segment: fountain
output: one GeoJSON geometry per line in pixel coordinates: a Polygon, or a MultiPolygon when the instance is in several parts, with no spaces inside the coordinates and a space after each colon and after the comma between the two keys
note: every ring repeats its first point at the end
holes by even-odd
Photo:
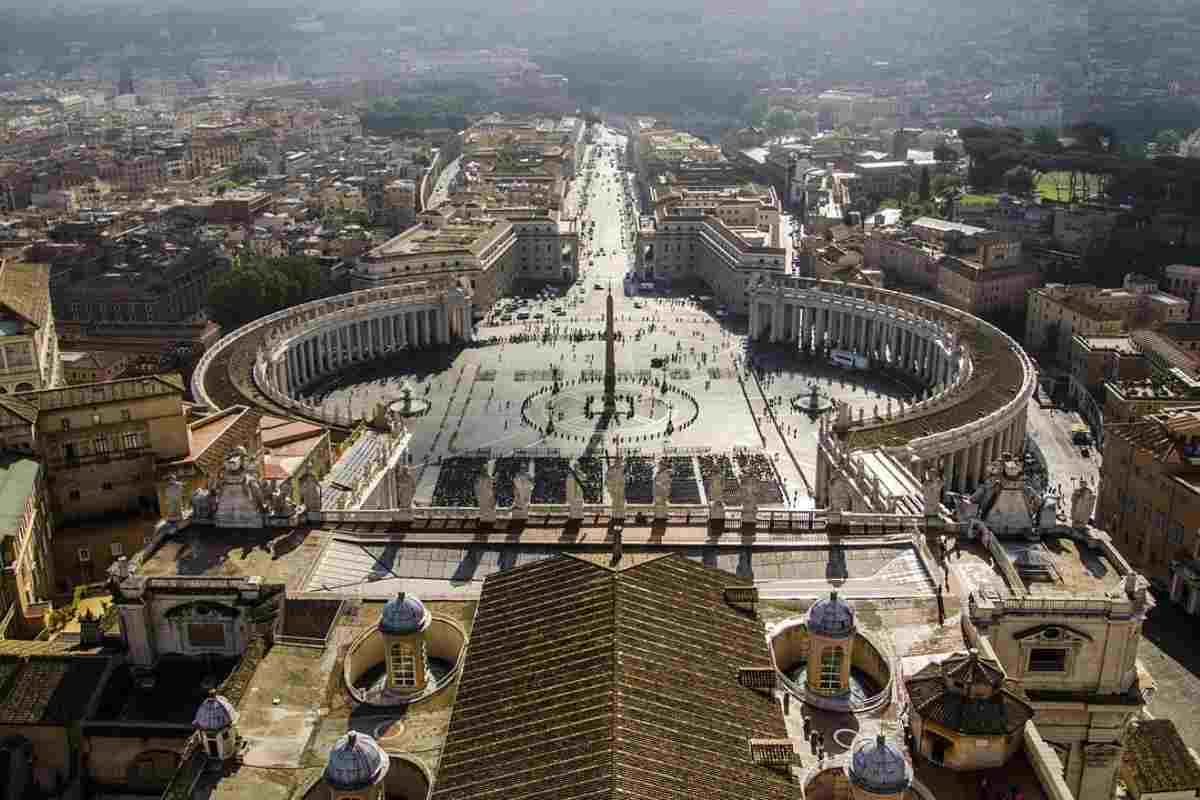
{"type": "Polygon", "coordinates": [[[793,397],[791,401],[793,408],[814,418],[831,409],[833,405],[833,398],[826,392],[821,390],[815,380],[810,386],[809,394],[803,394],[793,397]]]}
{"type": "Polygon", "coordinates": [[[430,401],[415,396],[411,386],[406,380],[401,386],[399,399],[391,402],[388,407],[389,412],[400,417],[407,418],[418,416],[426,412],[431,405],[430,401]]]}

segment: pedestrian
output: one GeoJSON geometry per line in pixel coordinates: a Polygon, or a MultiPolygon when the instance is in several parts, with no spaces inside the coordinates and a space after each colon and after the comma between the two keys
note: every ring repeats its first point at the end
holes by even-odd
{"type": "Polygon", "coordinates": [[[803,725],[804,737],[807,739],[811,737],[811,720],[809,717],[805,716],[803,720],[803,725]]]}

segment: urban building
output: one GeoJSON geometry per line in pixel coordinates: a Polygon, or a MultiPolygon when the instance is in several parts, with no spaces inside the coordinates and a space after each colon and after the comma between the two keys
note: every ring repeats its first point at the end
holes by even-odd
{"type": "Polygon", "coordinates": [[[1166,291],[1189,302],[1189,320],[1195,321],[1200,319],[1200,306],[1197,302],[1197,292],[1200,287],[1200,266],[1180,264],[1174,264],[1164,267],[1164,287],[1166,291]]]}
{"type": "Polygon", "coordinates": [[[56,387],[61,381],[57,333],[50,298],[50,265],[0,257],[0,395],[56,387]]]}
{"type": "MultiPolygon", "coordinates": [[[[1097,520],[1113,537],[1113,541],[1134,566],[1164,586],[1171,581],[1174,562],[1190,562],[1200,556],[1200,405],[1193,405],[1151,411],[1125,421],[1107,421],[1105,427],[1104,456],[1101,468],[1101,488],[1098,501],[1097,520]]],[[[1190,609],[1200,598],[1183,597],[1182,603],[1190,609]]]]}
{"type": "Polygon", "coordinates": [[[569,283],[576,276],[577,238],[569,223],[561,223],[546,215],[514,220],[486,215],[462,215],[452,212],[448,214],[425,214],[421,223],[363,254],[352,277],[354,289],[419,282],[430,282],[460,286],[471,295],[476,309],[488,308],[521,281],[541,283],[569,283]]]}
{"type": "Polygon", "coordinates": [[[46,471],[35,458],[8,450],[0,455],[0,507],[4,522],[0,535],[0,639],[32,639],[42,628],[50,608],[48,600],[55,591],[54,563],[51,552],[52,530],[46,486],[46,471]]]}
{"type": "Polygon", "coordinates": [[[1150,361],[1130,335],[1112,336],[1095,336],[1075,335],[1072,340],[1068,391],[1070,399],[1078,406],[1094,431],[1102,431],[1105,385],[1110,382],[1135,381],[1148,378],[1151,372],[1150,361]]]}
{"type": "Polygon", "coordinates": [[[644,278],[669,283],[703,280],[722,304],[742,314],[748,309],[747,289],[761,277],[786,275],[790,266],[786,264],[787,244],[783,228],[780,203],[773,188],[736,186],[682,187],[668,184],[651,188],[652,215],[643,216],[639,230],[635,268],[644,278]]]}
{"type": "Polygon", "coordinates": [[[114,380],[121,376],[135,360],[128,352],[101,350],[99,351],[60,351],[60,358],[65,384],[73,385],[104,382],[114,380]]]}
{"type": "Polygon", "coordinates": [[[1052,353],[1059,361],[1068,362],[1073,335],[1115,337],[1127,331],[1156,324],[1187,321],[1188,303],[1180,298],[1134,283],[1133,288],[1102,289],[1090,284],[1065,284],[1051,283],[1028,291],[1026,302],[1026,327],[1025,344],[1030,350],[1052,353]]]}
{"type": "Polygon", "coordinates": [[[0,400],[5,412],[0,416],[0,436],[8,447],[27,448],[41,459],[48,472],[50,504],[55,520],[72,520],[116,512],[151,511],[156,508],[156,487],[161,466],[188,455],[187,423],[182,410],[183,386],[179,376],[161,375],[21,393],[15,397],[0,400]]]}

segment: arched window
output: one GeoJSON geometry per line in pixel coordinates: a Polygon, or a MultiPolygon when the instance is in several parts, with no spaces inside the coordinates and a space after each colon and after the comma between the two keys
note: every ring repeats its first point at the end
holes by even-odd
{"type": "Polygon", "coordinates": [[[828,647],[823,650],[821,658],[819,688],[824,691],[839,691],[843,689],[841,676],[844,657],[844,651],[842,647],[828,647]]]}

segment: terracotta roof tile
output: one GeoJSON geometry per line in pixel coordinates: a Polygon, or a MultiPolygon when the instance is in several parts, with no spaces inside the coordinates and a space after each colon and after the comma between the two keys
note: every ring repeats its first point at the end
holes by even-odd
{"type": "Polygon", "coordinates": [[[79,719],[97,689],[108,664],[107,658],[36,657],[25,660],[6,658],[0,659],[0,679],[4,680],[0,688],[0,724],[21,724],[62,723],[79,719]]]}
{"type": "Polygon", "coordinates": [[[489,797],[570,799],[600,796],[673,800],[795,797],[796,788],[786,777],[751,762],[749,740],[788,738],[775,699],[738,684],[739,667],[771,667],[761,621],[724,603],[725,586],[746,583],[731,575],[673,555],[609,569],[581,559],[559,557],[495,574],[484,585],[433,796],[434,800],[489,797]]]}
{"type": "Polygon", "coordinates": [[[49,311],[49,266],[45,264],[8,260],[0,260],[0,302],[22,318],[40,328],[45,324],[49,311]]]}
{"type": "Polygon", "coordinates": [[[1180,736],[1174,722],[1167,719],[1148,719],[1135,722],[1128,730],[1121,768],[1121,777],[1137,796],[1146,793],[1192,791],[1200,789],[1200,765],[1180,736]]]}

